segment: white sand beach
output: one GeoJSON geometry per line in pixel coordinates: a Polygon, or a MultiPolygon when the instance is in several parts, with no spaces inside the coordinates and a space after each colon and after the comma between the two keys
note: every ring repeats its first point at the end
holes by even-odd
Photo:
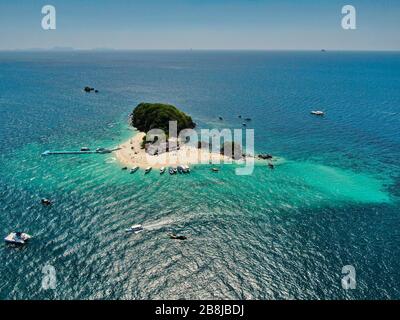
{"type": "Polygon", "coordinates": [[[167,152],[157,155],[151,155],[141,148],[141,144],[145,133],[141,132],[137,132],[132,138],[118,146],[120,149],[115,152],[117,158],[123,165],[131,167],[137,166],[143,168],[150,166],[154,168],[159,168],[169,166],[197,164],[207,164],[211,162],[215,164],[221,163],[230,163],[234,162],[239,163],[243,163],[243,160],[235,161],[231,158],[215,152],[211,152],[206,149],[199,149],[195,147],[183,144],[181,145],[179,150],[167,152]]]}

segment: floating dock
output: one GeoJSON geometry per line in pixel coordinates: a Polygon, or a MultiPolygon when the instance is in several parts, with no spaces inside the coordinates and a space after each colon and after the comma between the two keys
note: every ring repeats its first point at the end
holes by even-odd
{"type": "Polygon", "coordinates": [[[110,149],[100,148],[94,151],[52,151],[48,150],[42,153],[42,156],[55,155],[72,155],[91,154],[106,154],[111,153],[114,151],[118,150],[120,148],[110,149]]]}

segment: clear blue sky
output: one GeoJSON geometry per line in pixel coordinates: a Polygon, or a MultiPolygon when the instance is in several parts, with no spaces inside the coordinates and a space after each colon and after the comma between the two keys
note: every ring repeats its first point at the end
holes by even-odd
{"type": "Polygon", "coordinates": [[[84,49],[99,48],[132,49],[314,49],[365,50],[400,50],[400,0],[394,0],[191,0],[44,0],[0,0],[0,50],[31,48],[71,47],[84,49]],[[55,5],[57,12],[57,31],[44,31],[41,27],[41,7],[47,4],[55,5]],[[347,4],[355,6],[357,10],[357,30],[342,30],[341,25],[341,7],[347,4]]]}

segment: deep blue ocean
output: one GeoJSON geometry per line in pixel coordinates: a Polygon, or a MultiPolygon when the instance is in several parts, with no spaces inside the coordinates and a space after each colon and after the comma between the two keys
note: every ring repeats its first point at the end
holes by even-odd
{"type": "Polygon", "coordinates": [[[29,244],[20,249],[0,244],[0,299],[389,299],[400,299],[400,53],[355,52],[141,51],[72,52],[0,52],[0,234],[3,238],[11,231],[22,230],[34,236],[29,244]],[[191,115],[200,128],[241,128],[240,115],[253,118],[247,127],[255,129],[255,148],[257,153],[270,153],[284,159],[273,171],[259,163],[250,176],[236,176],[234,165],[224,165],[218,174],[211,174],[209,165],[194,166],[190,175],[160,176],[157,171],[132,175],[122,170],[114,155],[77,155],[41,157],[44,150],[78,149],[83,146],[96,147],[114,147],[132,135],[127,119],[134,107],[142,101],[171,103],[191,115]],[[356,269],[356,289],[346,290],[341,286],[342,268],[350,264],[356,269]],[[42,288],[45,265],[52,265],[56,272],[56,290],[42,288]],[[143,224],[146,230],[138,235],[127,235],[123,230],[136,222],[143,224]],[[168,238],[169,231],[188,235],[188,241],[174,241],[168,238]],[[54,200],[53,207],[43,207],[39,202],[43,196],[54,200]],[[87,85],[95,87],[100,93],[85,94],[82,89],[87,85]],[[310,116],[310,110],[325,110],[324,118],[310,116]]]}

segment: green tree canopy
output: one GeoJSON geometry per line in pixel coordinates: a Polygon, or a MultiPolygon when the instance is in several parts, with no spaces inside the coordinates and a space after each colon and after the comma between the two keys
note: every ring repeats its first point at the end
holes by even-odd
{"type": "Polygon", "coordinates": [[[163,130],[167,134],[169,134],[169,121],[177,121],[178,134],[181,130],[189,128],[192,129],[197,125],[192,121],[192,118],[172,105],[157,103],[140,103],[133,111],[131,115],[131,122],[132,126],[143,132],[147,132],[152,129],[159,129],[163,130]]]}

